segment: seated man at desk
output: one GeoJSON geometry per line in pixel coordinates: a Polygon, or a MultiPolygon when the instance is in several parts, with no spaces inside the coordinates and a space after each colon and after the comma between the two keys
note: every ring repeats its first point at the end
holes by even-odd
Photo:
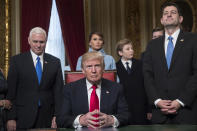
{"type": "Polygon", "coordinates": [[[76,128],[83,127],[99,128],[106,127],[116,127],[128,124],[128,118],[129,114],[128,111],[128,107],[123,94],[121,85],[103,78],[102,77],[104,69],[104,60],[102,54],[98,52],[92,52],[85,53],[82,57],[82,65],[81,63],[82,71],[86,77],[72,83],[67,84],[64,90],[64,94],[62,106],[57,117],[57,122],[58,128],[67,127],[65,128],[72,127],[76,128]]]}

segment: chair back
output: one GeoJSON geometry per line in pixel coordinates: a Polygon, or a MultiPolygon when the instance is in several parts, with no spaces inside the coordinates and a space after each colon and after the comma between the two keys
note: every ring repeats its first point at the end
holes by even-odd
{"type": "MultiPolygon", "coordinates": [[[[68,83],[76,81],[85,77],[83,73],[80,71],[65,71],[65,83],[68,83]]],[[[116,81],[116,70],[106,70],[105,72],[104,70],[103,77],[104,78],[112,81],[116,81]]]]}

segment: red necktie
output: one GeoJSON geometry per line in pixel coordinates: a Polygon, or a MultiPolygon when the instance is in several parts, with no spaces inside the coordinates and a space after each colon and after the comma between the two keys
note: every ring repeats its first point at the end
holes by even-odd
{"type": "MultiPolygon", "coordinates": [[[[93,90],[91,94],[90,101],[90,112],[94,111],[96,109],[100,110],[99,109],[99,101],[98,97],[96,93],[96,89],[97,87],[98,86],[94,85],[92,86],[93,90]]],[[[94,115],[94,117],[98,117],[98,115],[94,115]]],[[[98,127],[100,125],[94,125],[98,127]]],[[[97,122],[98,122],[98,120],[94,121],[97,122]]]]}

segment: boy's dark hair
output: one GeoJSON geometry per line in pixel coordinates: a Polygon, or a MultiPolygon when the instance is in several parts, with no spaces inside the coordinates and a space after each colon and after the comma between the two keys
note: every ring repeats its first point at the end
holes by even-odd
{"type": "Polygon", "coordinates": [[[155,27],[152,31],[152,33],[160,31],[164,31],[164,29],[160,27],[155,27]]]}

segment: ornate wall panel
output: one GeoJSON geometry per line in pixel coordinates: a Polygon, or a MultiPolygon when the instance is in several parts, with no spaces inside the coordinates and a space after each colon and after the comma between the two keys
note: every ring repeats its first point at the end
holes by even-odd
{"type": "Polygon", "coordinates": [[[135,55],[133,56],[139,58],[141,53],[141,48],[140,33],[141,35],[140,28],[140,16],[139,1],[137,0],[126,0],[125,6],[126,12],[126,37],[132,40],[134,47],[135,55]]]}
{"type": "Polygon", "coordinates": [[[197,32],[197,1],[195,0],[186,0],[187,2],[190,6],[192,10],[193,20],[193,25],[192,32],[197,32]]]}
{"type": "Polygon", "coordinates": [[[7,75],[9,62],[10,52],[10,0],[0,0],[0,66],[3,70],[6,77],[7,75]]]}
{"type": "MultiPolygon", "coordinates": [[[[87,39],[90,32],[97,31],[102,32],[104,36],[104,42],[105,40],[104,48],[106,52],[106,53],[112,55],[117,61],[118,57],[116,54],[116,49],[115,51],[117,41],[118,41],[123,38],[125,38],[125,15],[124,4],[125,0],[84,0],[85,4],[85,9],[86,29],[86,39],[87,39]],[[88,13],[87,11],[88,9],[88,13]]],[[[86,43],[88,46],[88,41],[86,40],[87,43],[86,43]]]]}

